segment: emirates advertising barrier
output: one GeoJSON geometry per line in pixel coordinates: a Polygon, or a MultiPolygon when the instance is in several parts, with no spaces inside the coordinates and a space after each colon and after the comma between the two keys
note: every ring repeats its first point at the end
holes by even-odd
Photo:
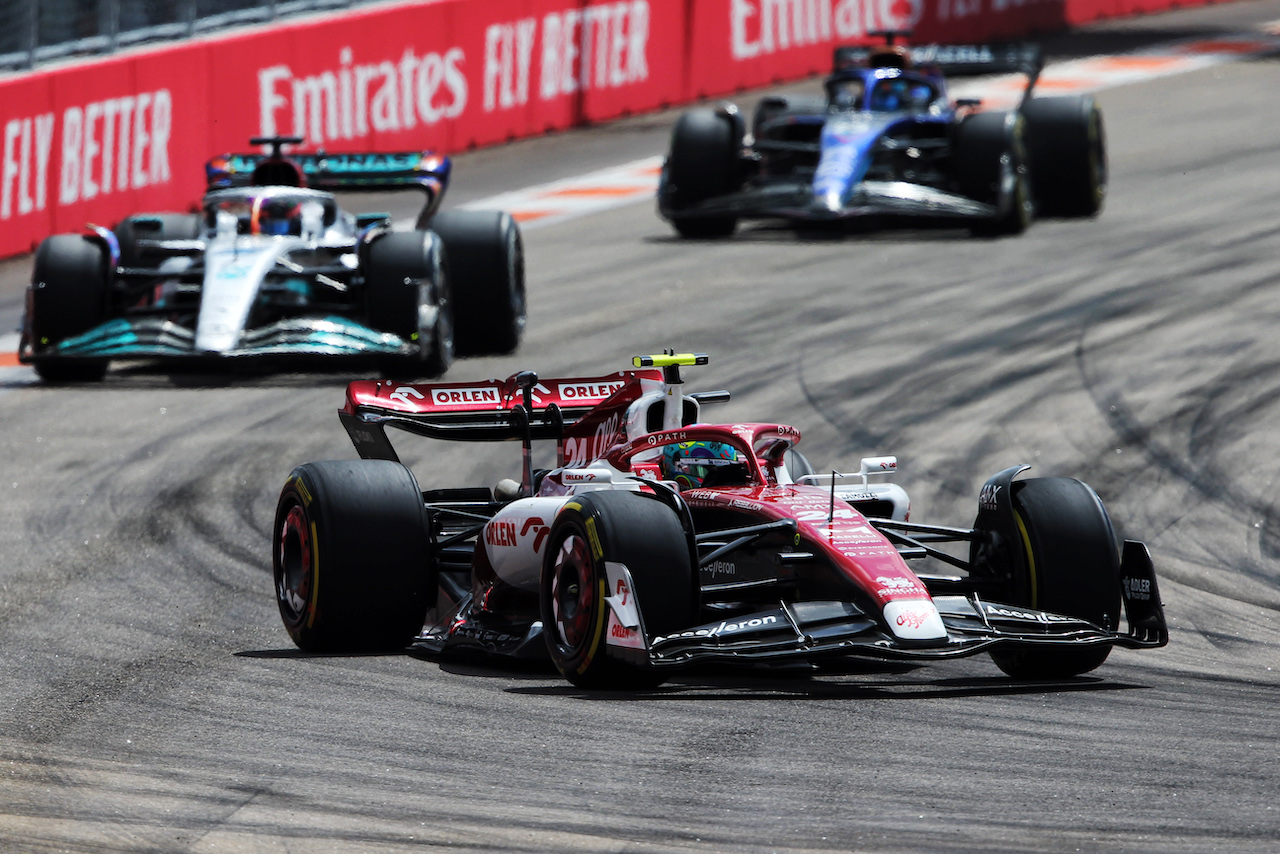
{"type": "Polygon", "coordinates": [[[568,0],[431,0],[410,5],[386,6],[205,38],[0,79],[3,159],[0,163],[0,257],[28,252],[47,234],[81,230],[87,222],[110,225],[130,213],[191,209],[204,191],[203,163],[213,154],[246,149],[250,136],[295,135],[307,139],[299,150],[382,151],[429,149],[449,153],[820,73],[828,69],[833,45],[861,42],[878,29],[913,30],[914,40],[959,42],[1016,37],[1104,16],[1168,8],[1173,0],[621,0],[573,3],[568,0]]]}

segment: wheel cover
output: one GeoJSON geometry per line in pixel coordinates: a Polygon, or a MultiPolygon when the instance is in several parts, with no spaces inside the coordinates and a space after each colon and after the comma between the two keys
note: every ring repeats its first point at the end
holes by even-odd
{"type": "Polygon", "coordinates": [[[279,607],[289,625],[297,625],[306,615],[313,590],[312,559],[313,552],[309,527],[304,509],[298,504],[294,504],[285,517],[279,533],[279,568],[276,574],[276,590],[279,607]]]}
{"type": "Polygon", "coordinates": [[[1100,207],[1105,197],[1108,177],[1102,130],[1098,114],[1096,111],[1090,115],[1089,130],[1089,176],[1094,206],[1100,207]]]}
{"type": "Polygon", "coordinates": [[[522,245],[514,224],[509,231],[507,259],[508,265],[508,281],[513,284],[510,295],[513,324],[513,330],[518,336],[524,331],[527,313],[522,245]]]}
{"type": "Polygon", "coordinates": [[[591,557],[585,539],[574,532],[563,540],[553,562],[551,585],[551,602],[557,640],[561,646],[571,650],[578,650],[588,641],[596,595],[591,557]]]}

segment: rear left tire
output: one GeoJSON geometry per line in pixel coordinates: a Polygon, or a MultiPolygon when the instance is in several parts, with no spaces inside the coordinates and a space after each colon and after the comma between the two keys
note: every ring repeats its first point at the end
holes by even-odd
{"type": "Polygon", "coordinates": [[[343,653],[390,651],[406,648],[419,633],[436,595],[437,578],[431,556],[423,496],[411,471],[400,464],[381,460],[311,462],[295,468],[285,484],[278,502],[273,531],[273,567],[277,602],[283,623],[296,645],[308,653],[343,653]]]}
{"type": "MultiPolygon", "coordinates": [[[[148,263],[147,253],[138,246],[138,240],[162,240],[193,239],[199,237],[202,229],[202,222],[199,214],[157,213],[130,216],[120,222],[114,230],[120,246],[120,265],[125,268],[154,267],[156,263],[148,263]]],[[[151,256],[155,261],[163,256],[151,256]]]]}

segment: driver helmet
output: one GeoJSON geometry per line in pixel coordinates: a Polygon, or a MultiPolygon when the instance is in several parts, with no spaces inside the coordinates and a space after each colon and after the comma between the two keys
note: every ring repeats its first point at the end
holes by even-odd
{"type": "Polygon", "coordinates": [[[740,465],[737,449],[729,443],[705,441],[695,441],[665,445],[662,450],[661,468],[664,478],[675,482],[683,489],[699,487],[714,469],[727,466],[740,465]]]}
{"type": "Polygon", "coordinates": [[[932,89],[925,83],[903,77],[896,77],[879,80],[874,86],[869,99],[869,109],[873,111],[883,111],[887,112],[925,108],[933,97],[932,89]]]}
{"type": "Polygon", "coordinates": [[[250,233],[278,236],[301,233],[301,204],[294,199],[260,197],[254,200],[251,218],[250,233]]]}
{"type": "Polygon", "coordinates": [[[860,77],[850,77],[850,78],[834,80],[829,88],[830,100],[835,107],[857,109],[861,107],[864,90],[864,83],[860,77]]]}
{"type": "Polygon", "coordinates": [[[895,111],[903,109],[907,103],[908,87],[907,81],[900,78],[879,80],[873,88],[869,101],[869,108],[873,111],[895,111]]]}

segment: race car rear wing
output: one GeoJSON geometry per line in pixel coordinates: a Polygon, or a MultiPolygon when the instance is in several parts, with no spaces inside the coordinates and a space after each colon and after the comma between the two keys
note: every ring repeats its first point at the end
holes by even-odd
{"type": "Polygon", "coordinates": [[[495,379],[463,383],[406,384],[393,381],[360,381],[349,383],[345,407],[338,413],[360,456],[369,459],[398,460],[384,429],[390,425],[418,435],[455,441],[562,440],[565,430],[605,401],[621,405],[639,396],[641,380],[662,381],[661,369],[616,372],[601,376],[539,380],[537,373],[526,371],[501,380],[495,379]]]}
{"type": "Polygon", "coordinates": [[[286,159],[278,154],[228,153],[210,159],[206,165],[207,189],[211,190],[254,185],[254,172],[265,163],[280,163],[288,169],[296,166],[307,186],[318,190],[376,192],[416,189],[425,193],[427,198],[420,221],[430,216],[438,205],[448,185],[451,169],[450,158],[428,151],[388,153],[334,153],[290,154],[286,159]]]}
{"type": "MultiPolygon", "coordinates": [[[[388,425],[428,437],[459,441],[523,441],[522,495],[530,494],[533,482],[531,447],[534,440],[555,440],[557,465],[565,465],[569,459],[596,460],[627,440],[630,405],[652,392],[662,405],[662,426],[679,427],[696,421],[700,404],[728,401],[729,391],[713,391],[683,395],[680,366],[706,365],[709,357],[704,354],[666,352],[662,355],[633,357],[636,369],[602,376],[540,380],[537,374],[528,370],[502,380],[430,384],[408,384],[391,381],[359,381],[348,384],[346,404],[338,414],[361,458],[400,461],[384,431],[388,425]],[[685,404],[694,401],[691,411],[685,404]]],[[[652,406],[642,416],[648,431],[652,406]]],[[[775,425],[774,432],[784,439],[789,435],[775,425]]]]}
{"type": "MultiPolygon", "coordinates": [[[[1031,43],[1005,43],[999,44],[918,45],[907,49],[912,65],[934,68],[946,76],[953,77],[1006,73],[1023,73],[1035,79],[1043,67],[1043,55],[1039,45],[1031,43]]],[[[881,48],[862,46],[843,46],[834,48],[833,72],[865,65],[881,48]]]]}

